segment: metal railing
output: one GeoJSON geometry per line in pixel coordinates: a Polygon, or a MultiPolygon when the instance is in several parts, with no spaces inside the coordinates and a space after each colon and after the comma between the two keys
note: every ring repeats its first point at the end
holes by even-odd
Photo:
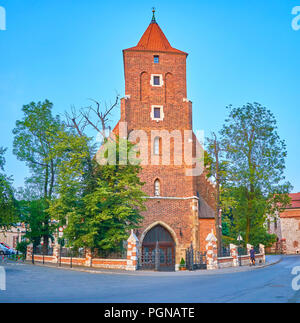
{"type": "Polygon", "coordinates": [[[35,255],[52,256],[53,256],[53,248],[51,247],[47,247],[40,245],[39,246],[35,246],[33,249],[33,254],[35,255]]]}
{"type": "Polygon", "coordinates": [[[60,254],[59,252],[60,257],[71,258],[85,258],[85,249],[83,248],[71,248],[64,247],[60,248],[60,254]]]}
{"type": "Polygon", "coordinates": [[[188,270],[207,269],[206,258],[206,252],[195,251],[193,248],[192,244],[186,251],[186,267],[188,270]]]}
{"type": "Polygon", "coordinates": [[[127,251],[125,248],[124,250],[118,251],[99,250],[94,250],[92,254],[93,258],[113,259],[127,259],[127,251]]]}
{"type": "Polygon", "coordinates": [[[157,262],[159,258],[159,254],[156,249],[152,249],[152,250],[143,251],[138,259],[138,265],[140,269],[144,269],[148,270],[155,269],[157,266],[157,262]]]}
{"type": "Polygon", "coordinates": [[[218,254],[218,257],[230,257],[231,255],[230,251],[230,247],[222,247],[218,254]]]}
{"type": "Polygon", "coordinates": [[[238,255],[240,256],[247,255],[248,254],[247,249],[248,248],[242,247],[238,247],[238,255]]]}
{"type": "Polygon", "coordinates": [[[255,246],[254,248],[255,252],[255,254],[259,254],[260,252],[259,246],[255,246]]]}

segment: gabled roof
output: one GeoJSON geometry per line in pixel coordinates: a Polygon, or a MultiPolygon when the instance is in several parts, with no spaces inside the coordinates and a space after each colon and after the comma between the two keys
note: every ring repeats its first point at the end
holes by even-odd
{"type": "Polygon", "coordinates": [[[291,199],[291,203],[290,206],[286,207],[289,208],[300,208],[300,193],[293,193],[289,194],[289,195],[291,199]]]}
{"type": "Polygon", "coordinates": [[[138,43],[137,46],[126,49],[123,51],[149,51],[166,52],[179,53],[183,54],[188,55],[188,54],[172,47],[161,29],[157,23],[154,16],[153,16],[152,20],[142,37],[138,43]]]}

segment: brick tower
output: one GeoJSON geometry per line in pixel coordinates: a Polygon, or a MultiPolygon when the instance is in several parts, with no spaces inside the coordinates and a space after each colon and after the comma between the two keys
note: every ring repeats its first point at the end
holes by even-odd
{"type": "MultiPolygon", "coordinates": [[[[178,268],[181,258],[185,258],[185,250],[192,244],[196,250],[205,250],[205,239],[207,235],[214,227],[214,187],[203,174],[196,176],[186,176],[186,169],[190,167],[183,161],[184,141],[179,143],[172,137],[174,133],[184,138],[184,131],[192,131],[192,103],[187,99],[186,76],[186,61],[188,54],[172,47],[157,23],[153,12],[152,21],[136,46],[123,50],[125,78],[125,97],[121,99],[121,119],[114,131],[118,133],[120,122],[126,122],[129,135],[134,130],[141,130],[148,135],[143,144],[147,147],[147,153],[142,160],[141,180],[146,183],[143,189],[148,196],[146,204],[147,208],[141,228],[136,232],[141,244],[142,263],[145,268],[153,266],[154,252],[155,247],[159,244],[160,252],[161,268],[171,269],[178,268]],[[163,153],[163,149],[168,146],[170,141],[170,161],[163,153]]],[[[193,135],[193,146],[195,151],[196,139],[193,135]]]]}

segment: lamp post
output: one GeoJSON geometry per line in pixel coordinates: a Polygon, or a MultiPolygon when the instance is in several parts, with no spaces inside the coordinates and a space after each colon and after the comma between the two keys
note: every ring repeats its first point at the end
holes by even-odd
{"type": "MultiPolygon", "coordinates": [[[[239,241],[239,247],[240,249],[240,244],[243,239],[240,233],[239,234],[237,238],[238,243],[239,241]]],[[[241,260],[241,255],[239,255],[239,265],[241,266],[242,265],[241,260]]]]}

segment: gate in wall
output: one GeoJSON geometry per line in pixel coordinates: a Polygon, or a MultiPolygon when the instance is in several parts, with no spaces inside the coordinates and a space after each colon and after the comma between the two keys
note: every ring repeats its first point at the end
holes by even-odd
{"type": "Polygon", "coordinates": [[[139,265],[141,269],[149,270],[166,271],[175,271],[175,243],[170,233],[162,225],[157,225],[148,232],[143,240],[141,253],[139,261],[139,265]]]}
{"type": "Polygon", "coordinates": [[[206,258],[206,252],[195,251],[193,248],[192,244],[186,251],[186,267],[189,271],[190,270],[207,269],[206,258]]]}

